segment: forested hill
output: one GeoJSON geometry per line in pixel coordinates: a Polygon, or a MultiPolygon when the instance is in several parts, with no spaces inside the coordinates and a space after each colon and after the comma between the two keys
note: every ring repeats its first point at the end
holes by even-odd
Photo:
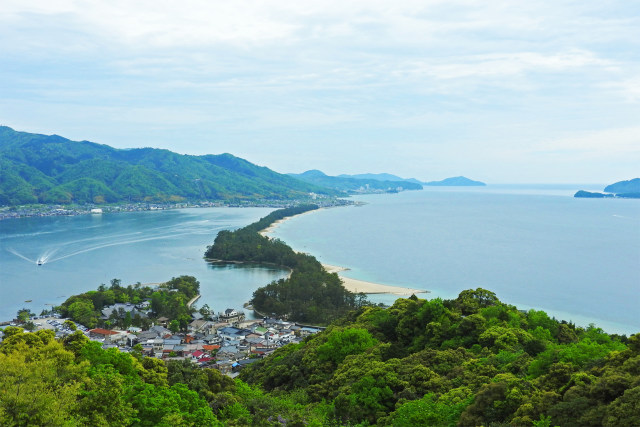
{"type": "Polygon", "coordinates": [[[99,203],[152,201],[157,202],[175,202],[187,200],[234,201],[262,199],[283,200],[307,196],[310,192],[331,195],[337,192],[278,173],[264,167],[260,167],[230,154],[196,156],[182,155],[163,149],[144,148],[123,150],[86,141],[72,141],[57,135],[50,136],[16,131],[8,127],[0,127],[0,205],[12,205],[36,203],[99,203]]]}
{"type": "Polygon", "coordinates": [[[240,379],[279,396],[305,396],[308,406],[330,407],[331,425],[430,426],[640,426],[640,333],[630,337],[610,335],[595,327],[581,328],[570,323],[557,321],[540,310],[520,311],[516,307],[501,303],[493,292],[480,289],[463,291],[455,300],[398,299],[391,308],[364,307],[302,343],[281,348],[271,356],[241,372],[240,379]]]}

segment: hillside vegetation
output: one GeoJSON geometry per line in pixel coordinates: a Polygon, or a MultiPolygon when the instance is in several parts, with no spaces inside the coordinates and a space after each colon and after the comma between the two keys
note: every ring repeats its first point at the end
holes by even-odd
{"type": "Polygon", "coordinates": [[[270,357],[241,372],[241,379],[276,395],[302,395],[315,405],[330,405],[334,422],[340,425],[449,426],[640,426],[640,334],[629,338],[607,334],[597,327],[579,328],[570,323],[557,321],[541,311],[523,312],[500,302],[492,292],[482,289],[463,291],[456,300],[399,299],[391,308],[364,307],[334,324],[323,333],[315,336],[298,345],[285,346],[270,357]]]}
{"type": "Polygon", "coordinates": [[[229,154],[197,156],[181,155],[167,150],[148,148],[124,150],[85,141],[76,142],[56,135],[49,136],[16,131],[7,127],[0,127],[0,205],[12,205],[42,203],[68,203],[159,202],[176,202],[187,200],[235,201],[263,199],[272,200],[284,200],[305,197],[311,192],[330,195],[336,192],[269,170],[229,154]]]}
{"type": "Polygon", "coordinates": [[[114,348],[103,350],[100,342],[91,342],[79,331],[57,342],[52,331],[24,332],[21,328],[6,327],[0,349],[0,424],[8,426],[27,425],[77,426],[84,425],[135,426],[329,426],[382,425],[405,426],[640,426],[640,335],[624,336],[609,335],[594,326],[585,329],[549,318],[542,310],[523,312],[500,302],[492,292],[478,289],[464,291],[454,300],[399,299],[391,308],[362,307],[300,344],[284,346],[269,357],[242,371],[240,379],[232,380],[213,369],[197,367],[189,361],[167,361],[143,356],[137,349],[124,354],[114,348]]]}

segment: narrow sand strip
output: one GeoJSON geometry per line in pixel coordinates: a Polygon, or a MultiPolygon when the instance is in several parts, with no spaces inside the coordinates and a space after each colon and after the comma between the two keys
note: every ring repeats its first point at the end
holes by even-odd
{"type": "MultiPolygon", "coordinates": [[[[430,291],[424,290],[387,285],[370,282],[349,278],[338,273],[349,270],[345,267],[323,264],[324,269],[331,273],[337,273],[342,281],[345,288],[351,292],[357,293],[376,294],[391,294],[401,296],[409,296],[413,294],[426,293],[430,291]]],[[[276,221],[268,227],[258,233],[267,237],[282,223],[292,217],[286,217],[276,221]]],[[[305,212],[302,215],[318,211],[317,210],[305,212]]]]}
{"type": "Polygon", "coordinates": [[[279,225],[288,220],[294,217],[298,217],[304,215],[310,214],[316,212],[318,212],[327,208],[320,207],[320,208],[294,215],[285,217],[281,219],[277,220],[268,227],[258,232],[265,237],[271,237],[267,235],[272,233],[279,225]]]}
{"type": "Polygon", "coordinates": [[[272,233],[279,225],[291,217],[285,217],[285,218],[278,220],[273,223],[268,227],[258,232],[260,234],[265,237],[269,237],[268,234],[272,233]]]}
{"type": "MultiPolygon", "coordinates": [[[[423,293],[427,293],[430,291],[381,284],[354,279],[338,274],[343,282],[345,288],[350,291],[355,293],[378,294],[390,294],[402,296],[423,293]]],[[[338,273],[349,270],[348,268],[337,266],[323,264],[324,269],[331,273],[338,273]]]]}

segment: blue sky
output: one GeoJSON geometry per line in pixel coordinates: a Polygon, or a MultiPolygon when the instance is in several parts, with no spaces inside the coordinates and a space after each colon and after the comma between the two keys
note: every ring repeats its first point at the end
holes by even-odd
{"type": "Polygon", "coordinates": [[[635,1],[404,1],[276,1],[146,1],[3,0],[0,4],[0,123],[20,130],[89,140],[121,148],[151,146],[189,154],[230,153],[281,172],[299,172],[316,167],[330,174],[384,172],[426,180],[462,175],[492,183],[523,182],[604,183],[640,176],[640,9],[635,1]]]}

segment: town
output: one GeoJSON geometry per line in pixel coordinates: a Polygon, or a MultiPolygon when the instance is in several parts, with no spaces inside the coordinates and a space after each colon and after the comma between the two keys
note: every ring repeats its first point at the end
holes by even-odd
{"type": "MultiPolygon", "coordinates": [[[[34,331],[45,329],[55,330],[56,338],[61,339],[79,330],[93,341],[101,342],[104,349],[116,348],[123,352],[140,352],[143,356],[167,360],[189,360],[201,367],[213,368],[233,378],[238,375],[241,369],[273,353],[277,348],[290,343],[299,343],[306,337],[320,332],[324,328],[305,326],[279,319],[265,317],[261,319],[246,319],[245,312],[229,308],[215,315],[204,316],[195,310],[186,332],[180,332],[170,329],[170,319],[161,316],[148,330],[133,326],[122,329],[89,328],[57,314],[41,316],[20,316],[12,322],[5,322],[4,326],[22,326],[34,331]]],[[[145,316],[150,306],[148,300],[139,304],[125,303],[117,303],[102,309],[102,320],[112,319],[116,316],[145,316]]],[[[0,331],[0,342],[2,342],[2,331],[0,331]]]]}
{"type": "Polygon", "coordinates": [[[292,200],[281,200],[283,201],[264,199],[240,200],[239,201],[225,200],[210,201],[206,200],[174,202],[137,202],[109,204],[38,204],[19,206],[0,206],[0,220],[30,217],[69,216],[110,213],[154,211],[191,208],[234,207],[257,207],[282,208],[302,203],[312,202],[322,207],[332,207],[359,204],[350,200],[333,198],[313,193],[309,193],[308,197],[292,200]]]}

